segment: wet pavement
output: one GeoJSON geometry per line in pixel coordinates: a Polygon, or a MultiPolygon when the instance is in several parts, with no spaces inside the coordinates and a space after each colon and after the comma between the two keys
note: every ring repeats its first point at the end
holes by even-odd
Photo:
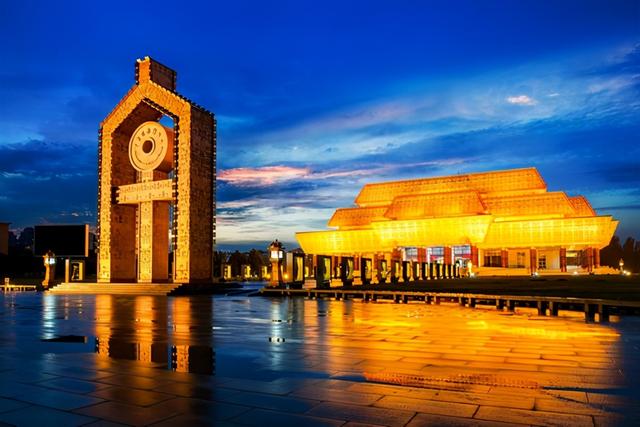
{"type": "Polygon", "coordinates": [[[389,426],[455,425],[638,425],[640,418],[640,318],[624,318],[613,324],[589,324],[576,317],[539,317],[525,311],[516,314],[448,305],[404,304],[249,297],[243,295],[220,297],[87,296],[11,293],[0,295],[0,425],[36,425],[40,426],[105,425],[332,426],[384,425],[389,426]]]}

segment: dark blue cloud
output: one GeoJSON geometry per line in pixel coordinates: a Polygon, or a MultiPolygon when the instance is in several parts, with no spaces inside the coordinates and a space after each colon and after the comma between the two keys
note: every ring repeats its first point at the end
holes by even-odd
{"type": "Polygon", "coordinates": [[[0,216],[12,222],[15,227],[22,227],[42,223],[93,223],[95,219],[96,193],[97,186],[95,149],[72,144],[52,143],[41,141],[30,141],[25,143],[8,145],[0,145],[0,216]]]}

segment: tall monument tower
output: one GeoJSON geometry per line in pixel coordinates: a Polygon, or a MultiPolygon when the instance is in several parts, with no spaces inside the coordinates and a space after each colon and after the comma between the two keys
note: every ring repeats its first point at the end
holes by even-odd
{"type": "Polygon", "coordinates": [[[102,123],[99,136],[98,167],[98,221],[97,226],[99,242],[98,267],[98,282],[179,283],[207,283],[212,281],[215,237],[216,122],[213,114],[182,96],[176,92],[176,72],[147,57],[135,63],[135,84],[102,123]],[[174,123],[168,128],[159,122],[164,116],[174,123]]]}

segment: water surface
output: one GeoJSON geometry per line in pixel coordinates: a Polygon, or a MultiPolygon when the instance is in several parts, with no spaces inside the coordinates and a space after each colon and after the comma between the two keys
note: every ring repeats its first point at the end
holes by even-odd
{"type": "MultiPolygon", "coordinates": [[[[363,406],[422,412],[420,408],[406,409],[408,399],[393,403],[386,394],[399,389],[423,394],[430,390],[448,390],[466,395],[476,410],[459,415],[492,420],[491,408],[499,404],[489,400],[487,409],[474,403],[475,393],[531,397],[531,403],[516,404],[518,410],[537,414],[570,412],[573,406],[578,418],[617,415],[630,419],[632,404],[638,402],[640,324],[636,318],[626,318],[615,324],[593,324],[574,318],[556,318],[464,308],[453,305],[404,304],[250,297],[244,295],[212,297],[92,296],[19,293],[0,296],[0,369],[9,371],[23,365],[25,370],[56,375],[55,367],[71,365],[92,372],[116,372],[124,361],[170,375],[186,375],[193,383],[213,384],[247,392],[283,395],[319,404],[340,400],[337,393],[317,394],[322,388],[350,390],[355,401],[364,392],[381,397],[363,406]],[[64,342],[42,341],[54,338],[64,342]]],[[[320,411],[314,417],[335,417],[320,411]]],[[[429,397],[425,402],[440,398],[440,394],[429,397]]]]}

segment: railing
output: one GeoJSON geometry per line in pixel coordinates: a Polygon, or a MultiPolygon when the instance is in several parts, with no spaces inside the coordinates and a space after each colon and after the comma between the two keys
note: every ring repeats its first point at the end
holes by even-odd
{"type": "Polygon", "coordinates": [[[3,292],[22,291],[34,291],[38,290],[36,285],[18,284],[2,284],[0,287],[1,288],[3,292]]]}
{"type": "Polygon", "coordinates": [[[596,313],[599,322],[608,322],[611,314],[640,314],[640,301],[624,301],[583,298],[507,295],[496,295],[465,293],[402,291],[365,290],[343,289],[298,289],[264,288],[260,290],[260,294],[266,296],[301,296],[309,298],[360,299],[364,301],[391,300],[397,303],[407,303],[411,301],[420,301],[430,304],[439,304],[443,302],[456,303],[460,305],[473,308],[479,305],[491,305],[500,310],[514,311],[518,307],[525,307],[537,309],[538,315],[558,316],[558,310],[580,311],[585,313],[585,320],[590,321],[596,320],[596,313]]]}

